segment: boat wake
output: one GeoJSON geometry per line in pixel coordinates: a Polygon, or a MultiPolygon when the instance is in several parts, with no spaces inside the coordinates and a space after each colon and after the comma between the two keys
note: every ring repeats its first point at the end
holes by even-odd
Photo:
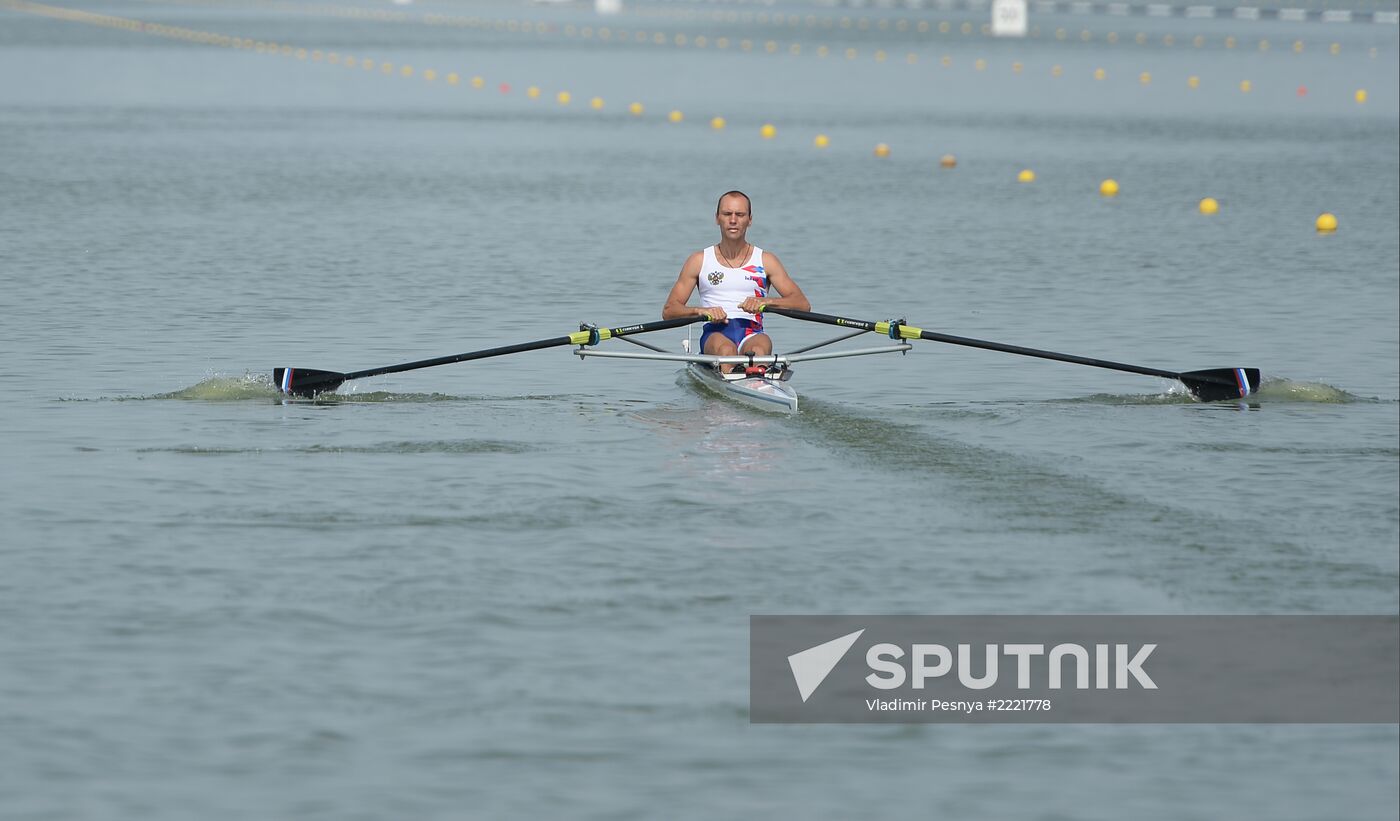
{"type": "Polygon", "coordinates": [[[188,400],[212,402],[269,401],[279,403],[312,404],[462,402],[471,401],[544,400],[563,398],[551,395],[485,396],[460,396],[435,392],[423,393],[384,391],[358,391],[348,387],[332,393],[320,394],[313,398],[286,396],[278,390],[267,375],[251,373],[235,376],[215,374],[191,386],[171,392],[144,396],[112,397],[123,401],[140,400],[188,400]]]}
{"type": "Polygon", "coordinates": [[[467,439],[466,440],[394,441],[361,445],[323,445],[319,444],[286,448],[246,447],[213,447],[183,446],[138,448],[135,453],[168,453],[203,456],[218,456],[273,453],[326,454],[422,454],[426,453],[449,454],[505,454],[512,455],[534,452],[540,449],[533,445],[507,441],[467,439]]]}
{"type": "MultiPolygon", "coordinates": [[[[1228,405],[1265,402],[1272,404],[1289,403],[1342,404],[1373,401],[1325,383],[1293,380],[1285,378],[1265,379],[1258,390],[1246,398],[1230,401],[1224,401],[1210,404],[1228,405]]],[[[1178,384],[1161,394],[1096,394],[1090,396],[1056,400],[1049,400],[1053,403],[1135,405],[1182,405],[1199,404],[1183,386],[1178,384]]]]}
{"type": "MultiPolygon", "coordinates": [[[[305,398],[283,395],[266,375],[249,372],[238,376],[215,374],[191,386],[170,392],[151,395],[104,397],[99,399],[112,401],[165,400],[188,400],[210,402],[267,401],[279,403],[312,404],[468,402],[475,401],[544,401],[577,398],[557,395],[463,396],[435,392],[431,393],[396,392],[379,390],[359,392],[347,386],[336,392],[305,398]]],[[[1380,401],[1359,396],[1325,383],[1275,378],[1265,380],[1259,390],[1246,399],[1212,404],[1269,403],[1345,404],[1380,401]]],[[[1149,405],[1189,405],[1198,403],[1183,386],[1174,385],[1171,389],[1159,394],[1104,394],[1045,400],[1049,404],[1149,405]]],[[[678,379],[678,384],[683,382],[698,388],[690,379],[678,379]]]]}
{"type": "Polygon", "coordinates": [[[1373,401],[1350,393],[1342,389],[1321,382],[1296,381],[1283,378],[1266,380],[1262,385],[1259,394],[1264,400],[1330,404],[1340,404],[1373,401]]]}
{"type": "Polygon", "coordinates": [[[169,399],[219,401],[234,401],[278,398],[280,394],[273,385],[270,379],[263,375],[246,373],[240,377],[216,375],[209,377],[194,385],[174,392],[139,398],[148,399],[169,399]]]}

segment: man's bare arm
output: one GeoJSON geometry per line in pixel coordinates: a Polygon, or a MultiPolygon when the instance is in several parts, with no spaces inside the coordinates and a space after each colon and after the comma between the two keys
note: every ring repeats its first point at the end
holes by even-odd
{"type": "Polygon", "coordinates": [[[712,307],[694,307],[686,304],[698,285],[698,279],[703,261],[703,252],[694,252],[685,262],[676,281],[667,298],[662,311],[662,319],[669,319],[694,316],[708,315],[712,321],[722,321],[726,319],[725,313],[722,308],[712,307]]]}
{"type": "Polygon", "coordinates": [[[787,272],[779,259],[775,255],[765,251],[763,257],[764,270],[770,285],[781,295],[777,297],[749,297],[740,304],[740,308],[751,313],[758,313],[765,307],[778,307],[806,311],[810,311],[810,302],[797,284],[787,272]]]}

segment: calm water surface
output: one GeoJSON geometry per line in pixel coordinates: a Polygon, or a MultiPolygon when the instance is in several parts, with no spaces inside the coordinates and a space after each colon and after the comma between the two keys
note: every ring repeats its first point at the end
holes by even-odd
{"type": "MultiPolygon", "coordinates": [[[[666,45],[602,42],[589,8],[491,2],[407,6],[114,2],[53,6],[308,49],[307,59],[160,37],[0,4],[0,344],[3,348],[0,498],[0,797],[14,818],[860,817],[1075,818],[1395,818],[1399,767],[1395,727],[750,727],[747,712],[747,616],[768,613],[1395,613],[1400,605],[1400,113],[1395,26],[1053,15],[1025,42],[957,34],[967,11],[635,2],[610,28],[665,34],[666,45]],[[1261,367],[1265,389],[1251,404],[1196,405],[1163,380],[948,346],[798,367],[799,415],[766,416],[701,393],[671,364],[578,360],[564,348],[361,381],[322,402],[279,401],[268,374],[282,364],[344,371],[654,319],[686,253],[713,241],[712,200],[731,186],[754,195],[754,242],[779,253],[818,310],[1162,368],[1261,367]],[[757,22],[762,10],[803,15],[796,25],[757,22]],[[1337,234],[1313,232],[1322,211],[1339,215],[1337,234]],[[1107,201],[1095,192],[1111,176],[1123,192],[1107,201]],[[1206,195],[1222,203],[1214,218],[1195,210],[1206,195]]],[[[780,348],[824,340],[827,329],[773,318],[780,348]]],[[[650,341],[679,347],[679,330],[650,341]]]]}

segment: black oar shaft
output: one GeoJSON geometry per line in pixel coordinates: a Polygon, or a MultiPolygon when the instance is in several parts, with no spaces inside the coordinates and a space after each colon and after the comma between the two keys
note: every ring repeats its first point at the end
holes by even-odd
{"type": "Polygon", "coordinates": [[[923,330],[920,334],[920,338],[928,340],[1046,359],[1159,377],[1175,379],[1180,377],[1179,373],[1161,369],[1139,366],[1100,359],[1048,351],[1013,345],[998,343],[923,330]]]}
{"type": "Polygon", "coordinates": [[[367,369],[346,374],[346,379],[350,380],[385,374],[395,373],[461,362],[565,345],[571,343],[571,336],[559,337],[459,354],[415,361],[407,363],[367,369]]]}
{"type": "MultiPolygon", "coordinates": [[[[345,380],[350,380],[493,357],[573,344],[588,344],[590,331],[582,331],[563,336],[399,364],[367,369],[345,374],[345,380]]],[[[686,326],[705,319],[703,316],[671,319],[607,329],[597,329],[599,340],[686,326]]]]}
{"type": "Polygon", "coordinates": [[[395,373],[564,345],[591,345],[607,339],[679,327],[708,319],[704,316],[693,316],[605,329],[587,327],[569,335],[394,365],[373,368],[347,373],[302,368],[282,367],[273,369],[273,384],[284,393],[309,397],[335,390],[346,381],[378,375],[395,373]]]}
{"type": "MultiPolygon", "coordinates": [[[[1031,348],[929,331],[905,325],[901,331],[914,334],[921,339],[1091,366],[1166,378],[1179,379],[1181,374],[1177,372],[1031,348]]],[[[784,315],[792,318],[888,334],[891,323],[859,320],[812,312],[780,308],[768,308],[765,312],[784,315]]]]}

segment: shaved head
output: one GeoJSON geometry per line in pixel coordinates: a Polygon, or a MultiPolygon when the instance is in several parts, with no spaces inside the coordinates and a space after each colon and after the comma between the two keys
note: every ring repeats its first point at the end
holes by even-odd
{"type": "Polygon", "coordinates": [[[747,194],[741,191],[736,190],[732,190],[722,194],[717,203],[716,213],[717,215],[721,212],[723,205],[725,199],[734,196],[740,197],[744,198],[746,204],[745,209],[751,217],[752,210],[751,201],[747,194]]]}

